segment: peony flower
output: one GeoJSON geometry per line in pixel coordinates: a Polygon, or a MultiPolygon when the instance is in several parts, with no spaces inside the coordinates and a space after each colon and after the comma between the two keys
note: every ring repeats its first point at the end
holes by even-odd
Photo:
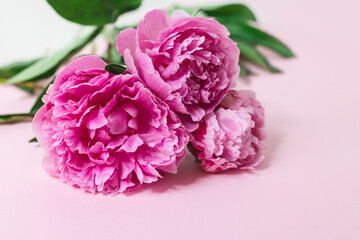
{"type": "Polygon", "coordinates": [[[189,131],[195,130],[200,120],[214,109],[225,96],[232,82],[239,74],[239,50],[235,43],[230,39],[228,30],[214,19],[201,17],[191,17],[183,11],[176,11],[170,16],[163,10],[154,10],[147,13],[136,29],[130,28],[123,30],[118,34],[117,47],[119,54],[123,56],[126,63],[131,71],[139,74],[147,86],[159,97],[168,103],[171,109],[177,112],[189,131]]]}
{"type": "Polygon", "coordinates": [[[60,73],[43,98],[44,105],[36,114],[33,123],[34,130],[39,143],[45,148],[47,155],[44,161],[44,167],[46,171],[68,183],[79,187],[88,192],[100,192],[111,194],[128,191],[137,187],[144,183],[152,183],[162,176],[163,172],[175,173],[179,162],[184,158],[188,135],[175,113],[171,111],[167,105],[146,88],[137,76],[128,72],[120,75],[114,75],[104,70],[105,63],[99,58],[95,56],[86,56],[73,61],[60,73]]]}
{"type": "Polygon", "coordinates": [[[231,90],[215,112],[210,113],[201,121],[198,129],[192,133],[193,139],[191,140],[190,151],[195,155],[201,166],[205,171],[212,172],[216,172],[232,168],[247,169],[251,169],[264,159],[264,157],[261,151],[264,147],[263,140],[265,136],[263,129],[264,121],[264,111],[261,105],[255,98],[255,94],[250,91],[239,91],[231,90]]]}

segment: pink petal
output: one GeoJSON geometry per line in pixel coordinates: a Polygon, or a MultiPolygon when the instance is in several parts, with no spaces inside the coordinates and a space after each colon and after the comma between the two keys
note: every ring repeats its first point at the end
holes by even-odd
{"type": "Polygon", "coordinates": [[[165,98],[166,96],[170,94],[171,90],[170,86],[166,83],[163,80],[160,76],[158,72],[154,69],[153,64],[149,56],[139,51],[136,51],[135,55],[138,63],[138,68],[139,74],[146,85],[157,95],[161,98],[165,98]]]}
{"type": "Polygon", "coordinates": [[[136,43],[136,29],[132,28],[128,28],[118,33],[116,46],[119,54],[123,56],[126,49],[129,49],[131,55],[134,56],[135,49],[136,43]]]}
{"type": "Polygon", "coordinates": [[[170,25],[171,20],[165,10],[156,9],[147,13],[144,18],[139,24],[137,29],[138,31],[138,36],[140,41],[143,40],[149,40],[156,41],[160,32],[170,25]]]}
{"type": "Polygon", "coordinates": [[[68,64],[57,76],[54,84],[54,88],[56,89],[63,83],[68,79],[65,76],[73,73],[78,70],[85,70],[93,68],[103,69],[106,64],[102,59],[94,55],[90,55],[88,56],[84,56],[77,59],[68,64]]]}
{"type": "Polygon", "coordinates": [[[171,16],[172,24],[173,25],[177,25],[177,21],[181,21],[182,19],[190,17],[188,13],[183,10],[177,10],[173,11],[173,12],[171,16]]]}
{"type": "Polygon", "coordinates": [[[93,153],[101,153],[104,149],[104,144],[101,142],[97,142],[91,147],[90,147],[89,151],[93,153]]]}
{"type": "Polygon", "coordinates": [[[128,129],[127,124],[129,117],[127,113],[123,110],[119,108],[110,113],[107,119],[108,121],[107,125],[109,128],[110,133],[117,135],[123,134],[127,132],[128,129]]]}
{"type": "Polygon", "coordinates": [[[139,146],[140,146],[144,143],[138,135],[133,135],[129,137],[121,147],[120,150],[124,150],[126,152],[135,152],[139,146]]]}
{"type": "Polygon", "coordinates": [[[88,117],[87,123],[87,127],[90,129],[96,129],[100,128],[104,126],[108,123],[108,121],[102,111],[103,110],[97,109],[95,109],[91,111],[88,117]]]}

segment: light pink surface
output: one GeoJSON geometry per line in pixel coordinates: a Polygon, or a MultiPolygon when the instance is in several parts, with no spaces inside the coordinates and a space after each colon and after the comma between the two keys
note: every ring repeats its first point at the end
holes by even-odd
{"type": "MultiPolygon", "coordinates": [[[[177,175],[170,175],[156,183],[144,187],[132,195],[113,197],[87,194],[48,176],[41,168],[43,149],[27,142],[33,135],[30,122],[13,125],[0,125],[1,172],[0,177],[0,239],[162,239],[277,239],[292,240],[317,239],[336,240],[340,239],[355,240],[360,239],[360,116],[359,43],[358,23],[360,17],[355,17],[356,1],[346,1],[333,4],[323,1],[305,1],[298,5],[291,1],[276,1],[272,2],[256,0],[251,5],[259,14],[267,17],[267,29],[275,33],[290,45],[297,55],[296,59],[284,60],[270,54],[274,64],[284,70],[285,74],[271,74],[261,71],[255,76],[250,78],[244,86],[255,90],[266,111],[266,128],[268,133],[266,159],[254,174],[233,170],[222,174],[206,174],[199,169],[189,156],[183,163],[177,175]]],[[[0,86],[0,113],[21,112],[29,109],[34,99],[12,87],[0,86]]]]}

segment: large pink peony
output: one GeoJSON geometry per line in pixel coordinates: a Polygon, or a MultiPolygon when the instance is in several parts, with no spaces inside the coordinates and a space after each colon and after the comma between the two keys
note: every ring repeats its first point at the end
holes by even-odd
{"type": "Polygon", "coordinates": [[[131,71],[139,74],[149,88],[159,97],[167,102],[171,109],[177,112],[189,131],[195,130],[200,120],[208,113],[212,112],[229,90],[230,84],[239,74],[239,50],[235,43],[229,38],[229,33],[225,27],[212,18],[191,17],[183,11],[176,11],[170,16],[163,10],[154,10],[147,13],[136,29],[130,28],[118,33],[117,46],[119,54],[123,56],[131,71]]]}
{"type": "Polygon", "coordinates": [[[137,76],[127,72],[120,75],[114,75],[104,70],[105,63],[99,58],[94,56],[85,56],[72,62],[60,73],[43,98],[44,105],[36,114],[33,123],[36,136],[40,144],[46,149],[47,155],[44,161],[44,166],[46,171],[68,183],[77,186],[86,191],[113,194],[133,189],[144,183],[154,182],[160,177],[162,172],[168,172],[175,173],[179,162],[184,158],[188,135],[182,126],[180,120],[169,108],[165,103],[155,96],[143,84],[137,76]]]}
{"type": "Polygon", "coordinates": [[[203,169],[209,172],[216,172],[232,168],[250,169],[257,165],[264,157],[261,151],[264,147],[263,142],[265,135],[263,130],[264,120],[264,111],[260,104],[255,98],[255,94],[250,91],[239,91],[231,90],[224,100],[221,102],[220,106],[216,111],[209,114],[201,121],[198,129],[192,133],[193,137],[190,149],[197,159],[203,169]]]}

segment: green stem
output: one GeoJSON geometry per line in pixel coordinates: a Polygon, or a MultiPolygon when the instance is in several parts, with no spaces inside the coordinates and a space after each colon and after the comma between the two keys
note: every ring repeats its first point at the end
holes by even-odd
{"type": "Polygon", "coordinates": [[[33,117],[34,116],[28,113],[21,113],[19,114],[12,114],[0,115],[0,124],[11,123],[26,121],[32,120],[33,117]]]}
{"type": "Polygon", "coordinates": [[[15,85],[19,87],[23,87],[30,88],[35,90],[36,89],[40,90],[44,90],[44,87],[41,86],[33,82],[23,82],[21,83],[16,83],[15,85]]]}

